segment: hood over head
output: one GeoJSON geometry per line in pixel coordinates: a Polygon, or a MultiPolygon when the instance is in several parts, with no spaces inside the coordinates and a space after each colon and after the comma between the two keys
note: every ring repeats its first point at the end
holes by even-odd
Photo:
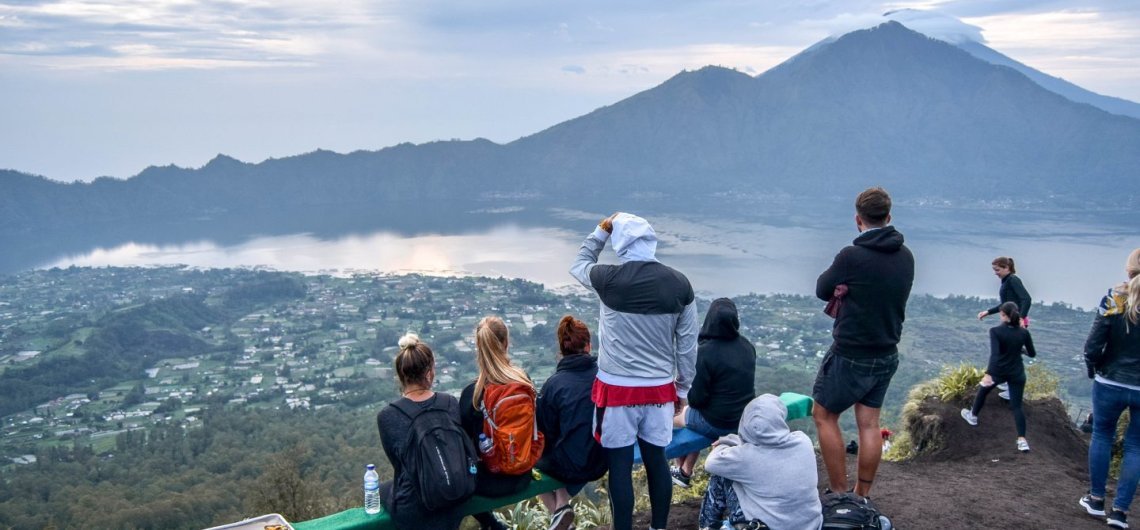
{"type": "Polygon", "coordinates": [[[786,422],[787,408],[777,396],[770,394],[763,394],[750,401],[743,411],[739,428],[739,434],[745,442],[765,446],[776,446],[793,442],[790,430],[786,422]]]}
{"type": "Polygon", "coordinates": [[[904,236],[892,226],[872,229],[862,232],[853,242],[854,245],[885,253],[890,253],[897,252],[902,246],[904,242],[904,236]]]}
{"type": "Polygon", "coordinates": [[[657,237],[649,222],[637,215],[621,212],[612,221],[613,228],[610,240],[613,248],[622,263],[630,261],[656,261],[655,255],[657,244],[657,237]]]}
{"type": "Polygon", "coordinates": [[[728,298],[718,298],[711,303],[699,334],[698,340],[715,339],[732,339],[738,337],[740,324],[737,308],[732,300],[728,298]]]}

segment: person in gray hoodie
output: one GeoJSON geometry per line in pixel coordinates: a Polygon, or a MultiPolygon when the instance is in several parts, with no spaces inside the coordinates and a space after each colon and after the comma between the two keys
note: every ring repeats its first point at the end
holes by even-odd
{"type": "Polygon", "coordinates": [[[673,484],[664,448],[671,442],[675,403],[683,408],[696,372],[698,326],[694,291],[686,276],[656,260],[657,236],[649,222],[639,216],[619,212],[603,220],[582,244],[569,273],[599,297],[598,370],[590,396],[595,406],[594,435],[606,453],[613,530],[632,530],[635,495],[631,478],[635,447],[640,449],[650,495],[651,529],[666,529],[673,484]],[[620,265],[599,264],[597,259],[608,241],[617,255],[620,265]]]}
{"type": "Polygon", "coordinates": [[[761,523],[774,530],[818,530],[823,524],[822,508],[816,489],[818,479],[814,449],[807,435],[799,431],[791,432],[786,422],[787,407],[773,394],[763,394],[750,402],[744,410],[739,427],[739,434],[722,437],[715,443],[704,467],[712,476],[699,517],[700,529],[719,528],[723,511],[728,510],[730,522],[735,528],[762,528],[761,523]]]}

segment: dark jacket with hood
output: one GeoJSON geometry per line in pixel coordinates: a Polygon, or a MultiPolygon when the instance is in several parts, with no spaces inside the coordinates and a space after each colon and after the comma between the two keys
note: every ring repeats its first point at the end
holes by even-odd
{"type": "Polygon", "coordinates": [[[695,378],[688,396],[689,406],[699,411],[706,421],[717,428],[736,430],[744,408],[755,396],[754,388],[756,353],[751,342],[739,334],[740,323],[736,306],[730,299],[722,298],[712,301],[698,338],[699,342],[695,378]]]}
{"type": "Polygon", "coordinates": [[[1095,374],[1111,381],[1128,385],[1140,386],[1140,323],[1132,323],[1127,318],[1127,288],[1125,284],[1112,289],[1101,301],[1091,330],[1086,341],[1084,354],[1090,377],[1095,374]]]}
{"type": "Polygon", "coordinates": [[[594,406],[590,398],[592,388],[597,372],[597,358],[587,354],[576,354],[563,357],[558,363],[556,371],[543,385],[538,398],[537,411],[538,424],[547,441],[542,458],[536,466],[542,471],[566,483],[585,483],[600,478],[607,470],[605,456],[600,445],[594,439],[592,429],[594,406]]]}
{"type": "Polygon", "coordinates": [[[904,243],[904,236],[892,226],[863,231],[850,245],[840,251],[829,268],[817,279],[816,297],[826,301],[830,299],[837,285],[847,285],[848,290],[833,326],[833,353],[849,358],[870,358],[887,356],[897,353],[897,344],[900,340],[906,305],[914,278],[914,257],[904,243]]]}

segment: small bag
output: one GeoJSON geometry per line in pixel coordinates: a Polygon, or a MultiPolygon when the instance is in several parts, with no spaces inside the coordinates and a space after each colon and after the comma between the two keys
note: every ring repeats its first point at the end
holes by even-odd
{"type": "Polygon", "coordinates": [[[832,296],[828,301],[823,312],[833,318],[837,318],[844,298],[848,292],[848,286],[844,284],[836,285],[832,296]]]}
{"type": "Polygon", "coordinates": [[[884,530],[884,519],[889,525],[889,520],[882,516],[876,508],[867,501],[851,493],[826,493],[821,500],[822,504],[823,520],[822,530],[884,530]]]}
{"type": "Polygon", "coordinates": [[[484,416],[484,433],[492,440],[494,449],[491,455],[480,454],[488,468],[498,473],[510,475],[521,475],[530,471],[541,457],[544,446],[544,437],[538,428],[536,414],[536,393],[532,386],[521,383],[510,383],[506,384],[489,384],[484,388],[480,409],[484,416]]]}

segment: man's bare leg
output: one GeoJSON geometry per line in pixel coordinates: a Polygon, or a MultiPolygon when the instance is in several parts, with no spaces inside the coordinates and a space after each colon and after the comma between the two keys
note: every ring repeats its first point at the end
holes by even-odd
{"type": "Polygon", "coordinates": [[[838,422],[840,415],[829,411],[817,403],[813,403],[812,416],[817,429],[820,450],[827,472],[831,491],[839,493],[847,491],[848,485],[846,470],[846,456],[842,433],[838,422]]]}
{"type": "Polygon", "coordinates": [[[855,488],[855,494],[864,497],[868,496],[877,472],[882,452],[882,438],[880,428],[880,409],[870,407],[860,404],[855,404],[855,410],[856,420],[859,432],[859,448],[857,460],[857,482],[855,488]]]}

